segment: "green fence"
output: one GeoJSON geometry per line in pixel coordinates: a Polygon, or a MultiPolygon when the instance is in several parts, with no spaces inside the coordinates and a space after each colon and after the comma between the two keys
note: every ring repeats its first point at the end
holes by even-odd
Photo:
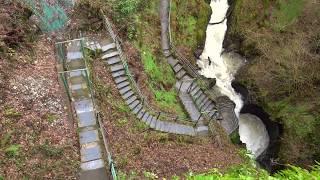
{"type": "Polygon", "coordinates": [[[45,0],[18,0],[20,1],[26,5],[34,14],[39,20],[40,25],[39,23],[38,25],[41,29],[42,31],[47,32],[51,32],[59,30],[63,28],[66,24],[69,19],[68,17],[65,9],[70,8],[74,5],[72,0],[57,0],[54,2],[49,3],[45,0]]]}

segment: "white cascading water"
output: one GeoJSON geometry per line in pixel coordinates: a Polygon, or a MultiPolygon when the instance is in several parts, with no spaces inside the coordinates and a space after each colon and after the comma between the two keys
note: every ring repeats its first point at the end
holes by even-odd
{"type": "MultiPolygon", "coordinates": [[[[227,19],[221,22],[226,16],[229,7],[228,0],[211,0],[212,13],[210,22],[213,23],[222,22],[218,24],[212,25],[208,25],[206,35],[206,40],[204,50],[198,62],[198,64],[201,69],[200,73],[207,78],[216,78],[216,86],[219,90],[221,94],[228,96],[236,105],[235,110],[237,117],[239,117],[243,102],[240,94],[236,93],[231,84],[234,79],[235,74],[243,62],[227,54],[223,54],[223,43],[227,29],[227,19]],[[211,63],[209,63],[209,58],[210,56],[211,63]]],[[[269,137],[265,127],[261,120],[258,117],[252,118],[251,115],[248,121],[248,116],[242,116],[239,119],[239,130],[240,140],[245,143],[248,150],[251,151],[254,157],[258,157],[267,147],[269,143],[269,137]]]]}

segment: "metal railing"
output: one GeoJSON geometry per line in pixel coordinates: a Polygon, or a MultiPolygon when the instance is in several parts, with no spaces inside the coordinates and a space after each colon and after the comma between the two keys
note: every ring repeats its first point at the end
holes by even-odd
{"type": "Polygon", "coordinates": [[[105,26],[114,42],[119,53],[120,58],[122,63],[125,68],[126,74],[129,78],[131,84],[135,92],[137,92],[138,96],[141,100],[143,105],[145,105],[144,108],[148,110],[148,113],[154,116],[159,120],[174,122],[177,122],[185,124],[194,126],[196,122],[194,122],[190,121],[190,118],[185,118],[180,116],[176,116],[168,113],[157,111],[156,111],[149,106],[147,101],[143,94],[142,94],[140,89],[136,82],[133,78],[133,76],[128,67],[127,59],[125,55],[122,50],[121,45],[122,40],[121,39],[114,31],[111,23],[107,16],[106,16],[102,10],[101,11],[101,12],[105,26]]]}

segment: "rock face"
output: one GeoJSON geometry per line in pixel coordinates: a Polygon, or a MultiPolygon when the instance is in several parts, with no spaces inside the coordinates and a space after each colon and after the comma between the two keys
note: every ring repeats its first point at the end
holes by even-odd
{"type": "Polygon", "coordinates": [[[242,142],[246,144],[247,149],[252,152],[253,156],[256,158],[262,153],[265,151],[269,144],[269,136],[266,128],[264,124],[261,120],[261,119],[254,115],[250,114],[241,114],[239,117],[239,131],[240,139],[242,142]]]}
{"type": "Polygon", "coordinates": [[[224,127],[224,128],[229,135],[238,128],[238,119],[236,115],[234,110],[235,108],[235,103],[232,101],[226,96],[221,96],[216,99],[217,103],[217,107],[220,113],[221,117],[222,120],[220,121],[219,122],[222,127],[224,127]]]}

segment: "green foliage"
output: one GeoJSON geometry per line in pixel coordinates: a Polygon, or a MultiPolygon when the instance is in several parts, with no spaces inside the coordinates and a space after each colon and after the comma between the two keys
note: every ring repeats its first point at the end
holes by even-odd
{"type": "Polygon", "coordinates": [[[116,123],[117,126],[120,127],[124,127],[128,122],[129,121],[125,118],[121,118],[123,119],[118,119],[116,123]]]}
{"type": "Polygon", "coordinates": [[[39,151],[43,154],[48,157],[60,157],[63,153],[63,149],[55,147],[55,146],[50,145],[47,143],[44,144],[39,146],[39,151]]]}
{"type": "Polygon", "coordinates": [[[192,175],[192,174],[187,176],[187,179],[192,180],[212,180],[231,180],[229,179],[250,180],[261,179],[261,180],[265,179],[284,180],[290,179],[293,180],[300,180],[319,179],[320,177],[320,166],[318,165],[314,166],[309,172],[308,170],[293,166],[291,166],[287,169],[279,172],[272,176],[268,174],[265,170],[253,168],[252,166],[248,166],[240,165],[241,166],[236,166],[231,168],[227,171],[225,173],[221,173],[216,169],[214,169],[207,173],[198,175],[192,175]]]}
{"type": "Polygon", "coordinates": [[[275,29],[279,31],[283,31],[286,27],[292,24],[298,17],[301,13],[304,6],[304,0],[278,0],[278,2],[279,8],[276,10],[274,15],[276,19],[273,25],[275,29]]]}
{"type": "Polygon", "coordinates": [[[157,63],[155,58],[150,49],[146,48],[142,48],[142,55],[141,53],[143,65],[146,72],[150,78],[152,82],[152,83],[156,84],[160,84],[159,83],[164,86],[172,86],[175,82],[175,80],[173,72],[171,68],[167,64],[163,63],[157,63]]]}
{"type": "Polygon", "coordinates": [[[125,18],[136,13],[140,4],[141,0],[123,0],[119,1],[115,1],[115,8],[119,14],[120,14],[121,18],[125,18]]]}
{"type": "Polygon", "coordinates": [[[230,139],[233,144],[240,144],[241,143],[240,138],[240,136],[238,130],[234,131],[231,135],[230,133],[230,139]]]}
{"type": "Polygon", "coordinates": [[[149,179],[158,179],[158,177],[155,173],[146,171],[143,172],[144,176],[145,177],[149,179]]]}
{"type": "Polygon", "coordinates": [[[0,180],[4,180],[4,177],[0,175],[0,180]]]}
{"type": "Polygon", "coordinates": [[[57,120],[57,116],[54,114],[47,114],[46,117],[47,121],[51,124],[57,120]]]}
{"type": "Polygon", "coordinates": [[[20,150],[21,146],[21,145],[20,145],[15,144],[11,145],[7,148],[5,149],[5,153],[7,157],[12,158],[18,155],[19,155],[20,150]]]}
{"type": "Polygon", "coordinates": [[[15,108],[7,107],[6,107],[4,111],[4,116],[10,118],[18,118],[22,116],[22,114],[14,109],[15,108]]]}

